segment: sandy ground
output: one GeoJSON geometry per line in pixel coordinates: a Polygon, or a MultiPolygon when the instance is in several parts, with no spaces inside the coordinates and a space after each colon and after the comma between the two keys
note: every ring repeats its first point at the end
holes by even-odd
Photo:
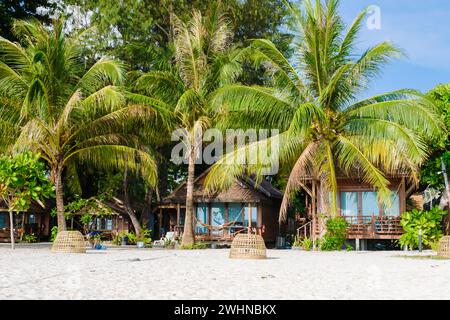
{"type": "Polygon", "coordinates": [[[339,252],[331,253],[282,250],[268,250],[268,260],[230,260],[227,249],[187,251],[139,249],[110,249],[103,251],[90,251],[86,254],[53,254],[45,245],[32,248],[19,248],[12,252],[8,247],[0,246],[0,296],[4,299],[450,299],[450,260],[413,259],[401,257],[404,252],[339,252]]]}

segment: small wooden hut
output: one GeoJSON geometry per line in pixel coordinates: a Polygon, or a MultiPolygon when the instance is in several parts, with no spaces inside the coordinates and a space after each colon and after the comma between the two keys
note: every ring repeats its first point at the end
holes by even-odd
{"type": "MultiPolygon", "coordinates": [[[[248,226],[252,227],[252,232],[262,235],[266,242],[274,242],[279,231],[278,217],[282,197],[282,193],[265,180],[258,184],[250,177],[239,178],[228,190],[208,195],[204,189],[204,183],[208,170],[195,179],[194,186],[194,223],[196,240],[226,242],[230,242],[236,234],[248,231],[248,226]]],[[[169,231],[173,231],[180,235],[183,231],[186,203],[186,183],[184,182],[158,205],[156,209],[158,227],[154,230],[159,231],[159,237],[169,231]]]]}

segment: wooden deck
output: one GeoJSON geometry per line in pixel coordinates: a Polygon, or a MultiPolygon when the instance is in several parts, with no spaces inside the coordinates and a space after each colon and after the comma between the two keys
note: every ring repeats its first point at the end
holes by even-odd
{"type": "MultiPolygon", "coordinates": [[[[398,240],[404,232],[400,222],[402,217],[396,216],[342,216],[348,222],[347,237],[348,239],[389,240],[398,240]]],[[[303,238],[306,237],[312,237],[313,227],[316,237],[320,237],[321,231],[317,222],[310,221],[297,229],[297,235],[303,238]]]]}
{"type": "MultiPolygon", "coordinates": [[[[195,237],[196,241],[209,242],[217,242],[219,243],[224,242],[228,243],[232,241],[236,235],[240,233],[244,233],[248,232],[248,227],[238,226],[240,227],[233,227],[225,229],[219,232],[217,231],[211,231],[211,230],[206,233],[200,233],[196,232],[195,237]]],[[[264,227],[260,227],[256,228],[252,228],[251,232],[262,236],[264,233],[264,227]]],[[[183,233],[183,226],[179,226],[175,228],[175,231],[181,238],[183,233]]]]}
{"type": "Polygon", "coordinates": [[[391,240],[399,239],[403,233],[403,229],[400,223],[402,217],[392,216],[364,216],[360,217],[344,217],[348,223],[348,233],[347,237],[350,239],[382,239],[391,240]]]}

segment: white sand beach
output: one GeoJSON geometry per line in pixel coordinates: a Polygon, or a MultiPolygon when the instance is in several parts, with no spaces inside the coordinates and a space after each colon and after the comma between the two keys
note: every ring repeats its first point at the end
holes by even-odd
{"type": "Polygon", "coordinates": [[[228,260],[228,249],[190,251],[143,249],[110,249],[103,251],[90,251],[86,254],[54,254],[45,246],[33,248],[19,248],[14,251],[3,245],[0,249],[0,294],[3,299],[450,299],[450,260],[413,259],[401,257],[405,252],[305,252],[286,250],[268,250],[268,260],[228,260]]]}

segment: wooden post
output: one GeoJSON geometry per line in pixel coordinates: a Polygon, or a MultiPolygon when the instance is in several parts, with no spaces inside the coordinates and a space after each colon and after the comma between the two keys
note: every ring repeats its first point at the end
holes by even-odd
{"type": "Polygon", "coordinates": [[[160,208],[158,216],[159,232],[159,236],[161,239],[162,235],[162,227],[163,217],[162,208],[160,208]]]}
{"type": "Polygon", "coordinates": [[[11,247],[14,251],[15,247],[14,232],[14,221],[13,212],[11,211],[9,211],[10,225],[10,233],[11,247]]]}
{"type": "Polygon", "coordinates": [[[445,229],[447,235],[450,234],[450,187],[449,185],[447,172],[445,163],[442,157],[441,158],[442,170],[444,178],[445,187],[447,196],[447,200],[448,214],[447,220],[446,231],[445,229]]]}
{"type": "Polygon", "coordinates": [[[252,205],[250,202],[248,205],[248,233],[249,234],[251,233],[252,221],[251,222],[252,218],[252,212],[251,214],[252,205]]]}
{"type": "Polygon", "coordinates": [[[176,221],[177,229],[179,228],[180,224],[180,205],[178,202],[177,207],[177,216],[176,221]]]}
{"type": "Polygon", "coordinates": [[[311,201],[312,207],[312,216],[313,226],[312,224],[313,232],[313,248],[317,247],[316,246],[316,228],[317,230],[316,222],[317,224],[316,217],[316,185],[315,180],[312,180],[312,197],[311,201]]]}
{"type": "MultiPolygon", "coordinates": [[[[229,203],[224,203],[224,223],[226,224],[230,222],[229,220],[229,216],[228,209],[229,203]]],[[[229,235],[230,234],[229,230],[230,231],[229,227],[223,229],[224,235],[225,237],[229,235]]]]}

